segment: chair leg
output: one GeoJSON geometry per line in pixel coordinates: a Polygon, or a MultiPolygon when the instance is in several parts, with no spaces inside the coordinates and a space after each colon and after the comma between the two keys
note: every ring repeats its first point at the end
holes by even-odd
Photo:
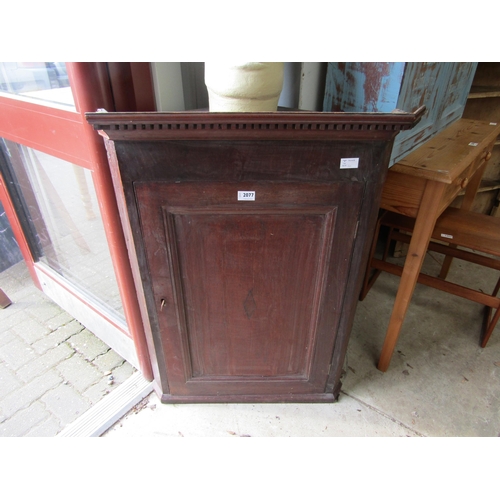
{"type": "MultiPolygon", "coordinates": [[[[484,317],[484,325],[482,338],[481,342],[481,346],[483,349],[486,345],[500,317],[500,306],[496,311],[492,319],[490,319],[492,314],[493,309],[490,307],[486,307],[484,317]]],[[[496,297],[500,289],[500,279],[499,279],[492,295],[496,297]]]]}

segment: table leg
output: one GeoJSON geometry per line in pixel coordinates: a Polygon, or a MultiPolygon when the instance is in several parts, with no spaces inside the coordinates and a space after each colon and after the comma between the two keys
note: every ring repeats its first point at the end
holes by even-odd
{"type": "MultiPolygon", "coordinates": [[[[487,160],[491,157],[491,153],[482,160],[482,163],[476,171],[467,186],[465,192],[460,208],[464,210],[470,211],[474,201],[487,165],[487,160]]],[[[453,259],[452,257],[447,255],[444,260],[440,271],[439,278],[446,279],[453,259]]],[[[450,244],[450,247],[457,248],[456,245],[450,244]]]]}
{"type": "Polygon", "coordinates": [[[387,331],[378,365],[378,369],[385,372],[389,366],[409,304],[411,300],[423,262],[434,226],[439,213],[440,204],[446,185],[435,181],[428,181],[421,201],[403,270],[391,317],[387,331]]]}

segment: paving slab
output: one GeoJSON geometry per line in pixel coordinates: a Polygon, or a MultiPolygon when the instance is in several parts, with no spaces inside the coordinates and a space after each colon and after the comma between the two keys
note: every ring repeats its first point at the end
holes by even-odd
{"type": "Polygon", "coordinates": [[[122,365],[124,361],[115,351],[110,349],[106,352],[96,357],[93,361],[93,365],[100,369],[103,373],[104,372],[110,371],[122,365]]]}
{"type": "Polygon", "coordinates": [[[105,353],[111,349],[108,346],[87,329],[83,329],[82,331],[72,336],[68,342],[82,357],[88,361],[93,361],[96,357],[105,353]]]}
{"type": "Polygon", "coordinates": [[[47,419],[42,422],[38,424],[33,426],[28,433],[26,433],[24,437],[54,437],[63,430],[64,426],[60,422],[54,415],[50,415],[47,419]]]}
{"type": "Polygon", "coordinates": [[[80,393],[70,386],[65,384],[61,384],[42,396],[41,400],[50,412],[57,417],[62,424],[64,426],[72,422],[86,411],[91,405],[88,399],[84,398],[80,393]]]}
{"type": "Polygon", "coordinates": [[[66,344],[63,343],[47,351],[42,355],[37,356],[29,362],[17,370],[17,376],[25,382],[29,382],[34,378],[44,373],[64,360],[69,359],[76,352],[66,344]]]}
{"type": "Polygon", "coordinates": [[[79,354],[75,353],[74,355],[58,364],[56,368],[57,372],[77,390],[83,392],[102,378],[103,374],[95,367],[89,363],[79,354]]]}
{"type": "Polygon", "coordinates": [[[15,414],[18,411],[27,407],[39,399],[48,391],[63,382],[62,377],[53,369],[34,379],[29,383],[23,386],[17,390],[9,393],[7,396],[0,401],[0,414],[1,414],[8,418],[15,414]]]}
{"type": "Polygon", "coordinates": [[[0,274],[0,284],[13,302],[8,308],[0,310],[0,436],[54,436],[117,388],[136,370],[70,315],[54,303],[35,287],[23,261],[0,274]],[[113,375],[112,385],[109,380],[107,372],[113,375]]]}
{"type": "Polygon", "coordinates": [[[50,417],[50,413],[46,409],[44,405],[37,401],[36,401],[28,407],[18,412],[11,418],[0,425],[0,436],[5,437],[18,437],[23,436],[27,433],[34,427],[50,417]]]}
{"type": "Polygon", "coordinates": [[[37,357],[35,352],[28,343],[16,336],[14,336],[13,340],[3,345],[0,351],[0,361],[5,362],[7,366],[13,370],[17,370],[31,360],[33,360],[37,357]]]}
{"type": "Polygon", "coordinates": [[[23,384],[21,380],[16,376],[14,372],[7,367],[5,363],[0,363],[0,399],[1,399],[11,392],[15,390],[20,388],[23,384]]]}
{"type": "Polygon", "coordinates": [[[46,326],[29,316],[28,316],[21,322],[12,327],[13,332],[23,339],[26,343],[31,344],[43,338],[52,331],[46,326]]]}
{"type": "Polygon", "coordinates": [[[82,331],[84,328],[80,323],[73,319],[71,322],[55,328],[43,338],[31,344],[31,346],[37,354],[42,354],[51,349],[66,341],[76,334],[82,331]]]}

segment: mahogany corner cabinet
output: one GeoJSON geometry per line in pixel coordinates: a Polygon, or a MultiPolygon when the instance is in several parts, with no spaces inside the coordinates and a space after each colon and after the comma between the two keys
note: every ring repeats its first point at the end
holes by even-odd
{"type": "Polygon", "coordinates": [[[412,113],[341,113],[280,111],[273,113],[221,113],[199,112],[169,113],[87,113],[87,121],[104,136],[153,366],[155,390],[163,402],[334,402],[339,395],[344,359],[393,142],[397,132],[411,128],[421,117],[423,109],[412,113]]]}

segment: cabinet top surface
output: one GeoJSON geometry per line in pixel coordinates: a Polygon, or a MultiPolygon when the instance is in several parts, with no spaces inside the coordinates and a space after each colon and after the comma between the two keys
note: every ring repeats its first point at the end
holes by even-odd
{"type": "Polygon", "coordinates": [[[323,112],[286,111],[251,113],[184,112],[166,113],[153,112],[149,113],[86,113],[86,120],[105,137],[111,140],[285,140],[336,140],[349,139],[390,140],[400,131],[412,128],[420,119],[425,108],[409,113],[404,112],[382,113],[347,113],[323,112]]]}
{"type": "Polygon", "coordinates": [[[489,149],[500,133],[500,124],[466,119],[460,119],[449,126],[409,154],[391,167],[391,171],[441,182],[452,184],[470,164],[479,157],[485,158],[489,149]]]}

